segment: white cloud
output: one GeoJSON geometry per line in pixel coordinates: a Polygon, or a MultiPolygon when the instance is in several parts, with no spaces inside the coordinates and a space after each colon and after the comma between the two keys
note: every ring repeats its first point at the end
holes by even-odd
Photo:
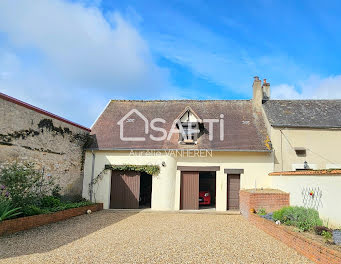
{"type": "Polygon", "coordinates": [[[315,75],[310,77],[306,80],[300,81],[296,86],[285,84],[283,84],[272,87],[272,98],[275,99],[341,99],[341,75],[331,76],[324,78],[315,75]]]}
{"type": "MultiPolygon", "coordinates": [[[[1,0],[0,5],[0,32],[4,32],[7,45],[0,45],[0,84],[3,91],[40,106],[67,116],[90,125],[97,113],[86,117],[77,115],[77,111],[81,113],[83,108],[91,108],[93,101],[99,102],[106,101],[108,96],[112,98],[139,96],[160,97],[163,91],[169,90],[168,72],[155,64],[146,42],[135,28],[117,12],[104,15],[96,5],[92,5],[87,1],[73,3],[61,0],[35,0],[33,4],[32,0],[23,0],[19,3],[11,0],[1,0]],[[70,110],[75,111],[70,116],[70,110]],[[49,105],[43,102],[50,101],[49,105]]],[[[100,112],[100,108],[93,112],[100,112]]]]}

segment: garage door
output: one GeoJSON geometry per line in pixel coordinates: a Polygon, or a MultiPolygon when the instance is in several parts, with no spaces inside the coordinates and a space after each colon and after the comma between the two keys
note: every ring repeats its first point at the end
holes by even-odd
{"type": "Polygon", "coordinates": [[[240,175],[227,175],[228,179],[227,184],[227,208],[228,210],[239,209],[239,201],[240,181],[240,175]]]}
{"type": "Polygon", "coordinates": [[[139,207],[140,178],[140,173],[132,171],[112,171],[111,183],[111,187],[110,208],[113,209],[138,209],[139,207]]]}
{"type": "Polygon", "coordinates": [[[185,171],[181,172],[181,182],[180,203],[180,209],[185,210],[195,210],[199,209],[199,172],[190,172],[185,171]]]}

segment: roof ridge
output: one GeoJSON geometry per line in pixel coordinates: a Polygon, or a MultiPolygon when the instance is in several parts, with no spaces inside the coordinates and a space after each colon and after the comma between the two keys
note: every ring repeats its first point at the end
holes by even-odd
{"type": "Polygon", "coordinates": [[[63,122],[90,132],[92,130],[91,129],[69,120],[58,115],[52,113],[43,109],[30,104],[10,96],[0,92],[0,99],[2,99],[21,106],[36,112],[53,118],[63,122]]]}
{"type": "Polygon", "coordinates": [[[221,102],[240,101],[251,101],[251,99],[211,99],[179,99],[163,100],[159,99],[151,100],[142,100],[136,99],[138,100],[117,99],[110,99],[110,102],[189,102],[221,102]]]}
{"type": "Polygon", "coordinates": [[[295,101],[341,101],[341,97],[340,99],[282,99],[284,100],[280,99],[271,99],[266,102],[279,102],[284,101],[282,102],[295,101]]]}

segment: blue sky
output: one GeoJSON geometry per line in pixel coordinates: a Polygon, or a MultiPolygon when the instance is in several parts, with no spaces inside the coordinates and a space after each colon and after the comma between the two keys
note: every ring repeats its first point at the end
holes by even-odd
{"type": "Polygon", "coordinates": [[[338,15],[341,5],[339,1],[286,1],[155,1],[81,1],[47,0],[21,0],[19,4],[9,0],[2,0],[0,4],[0,91],[87,126],[91,125],[110,99],[251,99],[253,76],[257,75],[271,83],[272,98],[285,99],[325,98],[330,99],[341,98],[340,48],[341,44],[341,23],[338,15]]]}

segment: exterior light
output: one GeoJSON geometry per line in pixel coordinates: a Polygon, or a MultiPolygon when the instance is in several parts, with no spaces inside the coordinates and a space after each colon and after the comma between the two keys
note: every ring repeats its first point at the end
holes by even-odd
{"type": "Polygon", "coordinates": [[[307,161],[305,161],[304,164],[304,169],[309,169],[309,167],[307,161]]]}

